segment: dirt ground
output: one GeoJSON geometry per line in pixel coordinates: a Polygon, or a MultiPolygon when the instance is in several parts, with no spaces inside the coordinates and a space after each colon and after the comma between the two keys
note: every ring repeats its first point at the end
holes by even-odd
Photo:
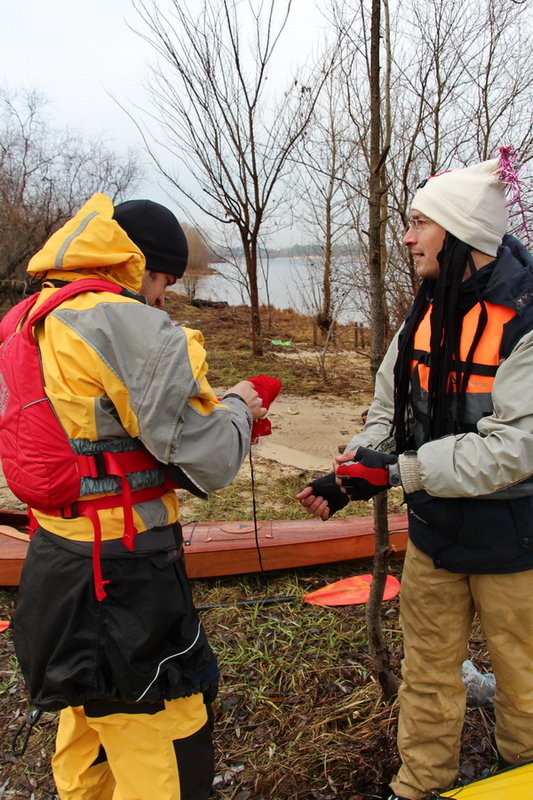
{"type": "Polygon", "coordinates": [[[4,477],[0,468],[0,508],[5,509],[26,510],[26,505],[21,503],[12,493],[7,487],[4,477]]]}
{"type": "Polygon", "coordinates": [[[256,455],[272,462],[301,469],[318,470],[330,470],[333,457],[338,453],[338,446],[347,444],[353,434],[361,430],[361,413],[367,406],[358,401],[353,403],[326,397],[302,397],[281,394],[272,406],[268,416],[272,424],[272,434],[257,445],[256,455]]]}

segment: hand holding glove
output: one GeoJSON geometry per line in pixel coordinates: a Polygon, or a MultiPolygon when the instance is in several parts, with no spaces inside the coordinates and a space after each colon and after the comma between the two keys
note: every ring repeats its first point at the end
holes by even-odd
{"type": "Polygon", "coordinates": [[[340,488],[336,482],[335,473],[332,472],[324,476],[316,479],[307,485],[296,497],[304,508],[311,514],[325,520],[347,505],[349,498],[340,488]]]}
{"type": "Polygon", "coordinates": [[[256,444],[261,436],[271,435],[272,429],[271,422],[266,417],[267,411],[281,389],[281,380],[265,375],[259,375],[239,382],[225,392],[218,401],[222,400],[226,397],[237,396],[247,405],[253,416],[253,422],[251,434],[251,443],[256,444]]]}
{"type": "Polygon", "coordinates": [[[391,454],[383,453],[364,447],[359,447],[355,453],[352,460],[344,460],[349,454],[336,458],[338,465],[336,469],[337,482],[351,500],[367,500],[384,490],[394,486],[401,486],[401,481],[397,457],[391,454]]]}
{"type": "MultiPolygon", "coordinates": [[[[252,383],[260,398],[262,407],[268,410],[272,402],[275,400],[279,393],[282,385],[280,380],[267,375],[259,375],[248,379],[252,383]]],[[[263,418],[254,420],[251,437],[252,444],[257,444],[261,436],[271,435],[272,429],[271,422],[265,415],[263,418]]]]}

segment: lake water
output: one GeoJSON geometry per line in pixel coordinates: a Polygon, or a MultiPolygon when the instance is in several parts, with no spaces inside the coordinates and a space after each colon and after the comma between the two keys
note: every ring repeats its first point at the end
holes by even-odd
{"type": "MultiPolygon", "coordinates": [[[[309,301],[311,294],[308,264],[308,258],[274,258],[269,261],[268,276],[268,296],[264,277],[259,275],[259,296],[261,305],[269,303],[276,308],[281,309],[289,308],[305,314],[316,313],[309,301]]],[[[234,269],[226,263],[216,263],[210,265],[217,272],[200,279],[196,291],[196,298],[217,301],[225,301],[230,305],[249,305],[246,289],[231,277],[235,275],[234,269]]],[[[352,321],[361,321],[361,317],[356,310],[347,308],[339,315],[339,321],[346,323],[352,321]]],[[[186,294],[182,281],[178,281],[174,289],[180,293],[186,294]]]]}

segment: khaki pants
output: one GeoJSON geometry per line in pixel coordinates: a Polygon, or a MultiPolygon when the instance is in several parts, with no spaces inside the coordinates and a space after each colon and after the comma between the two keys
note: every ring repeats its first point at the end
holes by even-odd
{"type": "Polygon", "coordinates": [[[409,543],[402,579],[400,605],[405,655],[402,665],[403,682],[399,692],[400,708],[398,744],[403,765],[390,785],[394,792],[411,800],[418,800],[432,790],[448,788],[455,779],[459,763],[460,741],[465,709],[466,693],[461,676],[461,663],[468,655],[467,645],[475,611],[487,641],[497,685],[494,701],[496,717],[496,740],[499,752],[507,762],[515,764],[533,760],[533,571],[508,574],[465,575],[434,568],[433,560],[409,543]]]}
{"type": "Polygon", "coordinates": [[[71,707],[61,711],[55,754],[51,762],[60,800],[205,800],[209,797],[213,778],[213,746],[202,695],[197,695],[165,702],[164,709],[155,713],[114,713],[96,717],[86,715],[82,707],[71,707]]]}

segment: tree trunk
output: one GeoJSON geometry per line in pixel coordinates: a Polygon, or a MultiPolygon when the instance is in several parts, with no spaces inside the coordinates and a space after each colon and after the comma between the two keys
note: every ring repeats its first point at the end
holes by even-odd
{"type": "Polygon", "coordinates": [[[331,210],[329,202],[326,208],[325,239],[325,244],[323,266],[323,287],[322,308],[317,320],[324,342],[328,336],[331,330],[332,321],[331,296],[331,267],[332,253],[331,230],[331,210]]]}
{"type": "MultiPolygon", "coordinates": [[[[369,190],[369,265],[371,296],[371,368],[374,380],[385,351],[385,329],[382,234],[383,221],[382,216],[383,176],[385,156],[381,146],[381,109],[380,54],[381,0],[372,0],[370,63],[370,161],[369,190]]],[[[385,698],[390,699],[397,692],[397,680],[390,668],[387,648],[384,642],[381,624],[381,606],[388,569],[389,541],[386,492],[374,499],[374,518],[376,541],[371,594],[367,610],[367,631],[374,672],[381,686],[385,698]]]]}
{"type": "Polygon", "coordinates": [[[257,247],[255,242],[243,242],[245,259],[249,285],[250,301],[251,344],[252,354],[258,356],[263,356],[262,328],[259,306],[258,280],[257,271],[257,247]]]}
{"type": "Polygon", "coordinates": [[[382,689],[384,697],[387,701],[392,699],[396,696],[398,689],[398,681],[390,666],[389,652],[383,636],[381,621],[381,612],[382,602],[388,571],[388,564],[391,553],[389,538],[387,508],[387,492],[383,492],[374,498],[375,553],[373,568],[373,578],[366,610],[367,632],[374,673],[382,689]]]}

